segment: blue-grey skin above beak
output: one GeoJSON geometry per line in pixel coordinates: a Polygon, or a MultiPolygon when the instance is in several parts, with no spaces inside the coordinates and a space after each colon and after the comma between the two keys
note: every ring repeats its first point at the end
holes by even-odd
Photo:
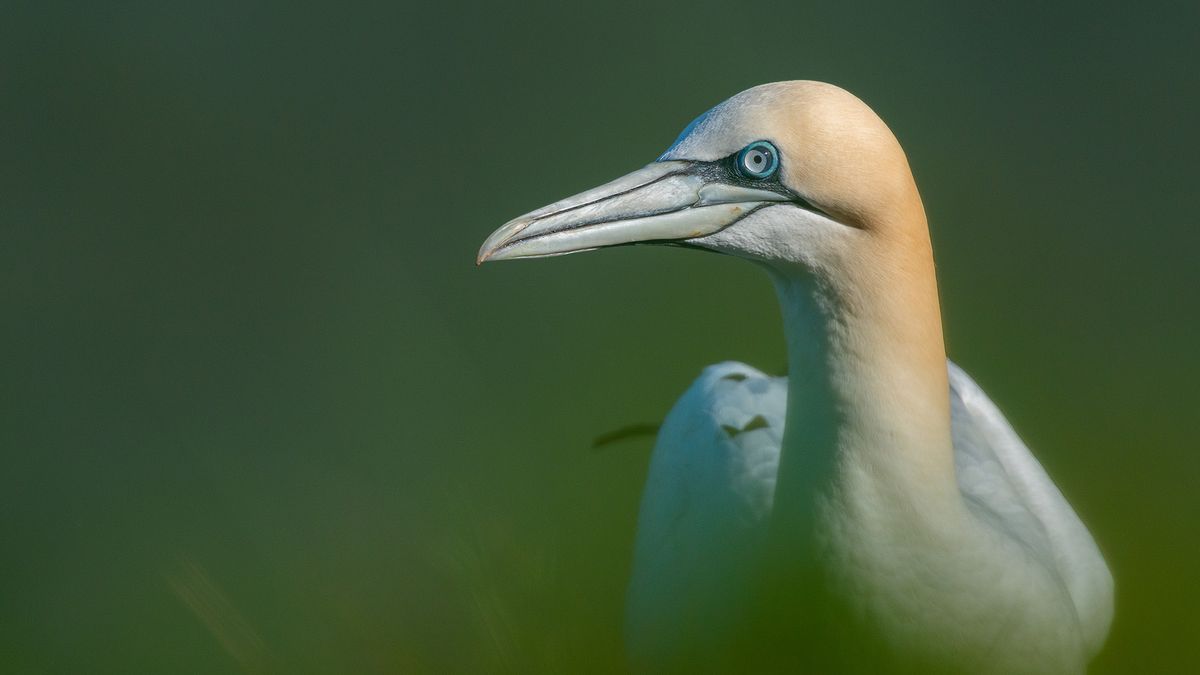
{"type": "Polygon", "coordinates": [[[790,195],[729,181],[708,162],[658,161],[611,182],[549,205],[508,222],[489,236],[480,249],[476,262],[562,255],[605,247],[638,243],[680,243],[717,232],[765,205],[791,200],[790,195]]]}

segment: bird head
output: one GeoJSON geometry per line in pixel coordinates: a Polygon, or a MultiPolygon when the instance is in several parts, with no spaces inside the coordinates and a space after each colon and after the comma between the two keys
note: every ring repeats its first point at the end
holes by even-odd
{"type": "Polygon", "coordinates": [[[845,257],[859,255],[869,240],[928,241],[923,212],[905,154],[891,132],[873,111],[853,95],[833,85],[807,80],[761,85],[735,95],[697,118],[656,161],[621,178],[516,218],[496,230],[483,244],[476,262],[551,256],[630,244],[660,244],[696,247],[750,259],[772,266],[797,266],[816,273],[845,266],[845,257]]]}

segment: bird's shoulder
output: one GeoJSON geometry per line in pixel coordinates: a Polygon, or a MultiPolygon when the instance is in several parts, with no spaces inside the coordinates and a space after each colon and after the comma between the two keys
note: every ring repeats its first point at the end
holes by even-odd
{"type": "Polygon", "coordinates": [[[689,536],[689,527],[737,530],[766,518],[771,507],[786,407],[786,378],[769,376],[746,364],[729,361],[706,367],[674,405],[659,430],[650,463],[639,516],[639,540],[647,546],[660,546],[669,541],[696,540],[689,536]]]}
{"type": "MultiPolygon", "coordinates": [[[[764,491],[768,499],[772,491],[785,420],[787,385],[787,377],[774,377],[743,363],[728,361],[706,367],[674,405],[664,422],[658,436],[650,470],[667,480],[686,480],[697,489],[718,489],[758,501],[764,491]]],[[[745,506],[769,508],[769,502],[745,506]]]]}

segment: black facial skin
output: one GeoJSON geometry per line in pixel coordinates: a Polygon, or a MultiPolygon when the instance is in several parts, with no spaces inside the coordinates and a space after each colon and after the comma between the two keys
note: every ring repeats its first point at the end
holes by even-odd
{"type": "Polygon", "coordinates": [[[761,179],[745,177],[736,165],[740,151],[714,161],[692,161],[689,166],[669,175],[676,175],[680,173],[691,173],[702,176],[708,181],[721,182],[742,187],[771,191],[784,196],[798,207],[829,217],[824,211],[814,205],[798,193],[781,183],[779,179],[780,173],[778,169],[769,176],[761,179]]]}

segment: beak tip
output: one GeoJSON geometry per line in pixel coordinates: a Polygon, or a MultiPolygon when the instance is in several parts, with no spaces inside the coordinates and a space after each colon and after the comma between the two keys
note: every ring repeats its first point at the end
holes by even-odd
{"type": "Polygon", "coordinates": [[[491,260],[496,252],[497,247],[493,245],[489,245],[491,242],[485,242],[484,246],[478,251],[475,261],[475,265],[478,267],[491,260]]]}
{"type": "Polygon", "coordinates": [[[528,217],[523,217],[507,222],[489,236],[483,243],[476,257],[476,267],[492,260],[504,259],[503,253],[497,259],[496,254],[530,223],[528,217]]]}

